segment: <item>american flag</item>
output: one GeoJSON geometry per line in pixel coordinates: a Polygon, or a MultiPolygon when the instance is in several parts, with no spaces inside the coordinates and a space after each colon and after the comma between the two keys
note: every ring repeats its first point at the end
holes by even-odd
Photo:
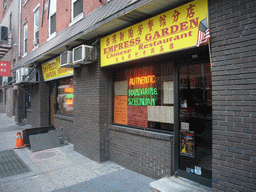
{"type": "Polygon", "coordinates": [[[195,45],[198,47],[202,44],[206,43],[209,38],[210,40],[210,36],[209,27],[208,27],[206,18],[202,20],[199,25],[198,34],[197,43],[195,45]]]}

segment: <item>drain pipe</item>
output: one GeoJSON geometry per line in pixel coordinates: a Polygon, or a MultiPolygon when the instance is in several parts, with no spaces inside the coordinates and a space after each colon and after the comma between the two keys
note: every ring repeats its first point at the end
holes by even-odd
{"type": "Polygon", "coordinates": [[[22,0],[19,0],[19,30],[18,28],[19,34],[19,41],[18,54],[19,60],[21,57],[21,29],[22,15],[22,0]]]}

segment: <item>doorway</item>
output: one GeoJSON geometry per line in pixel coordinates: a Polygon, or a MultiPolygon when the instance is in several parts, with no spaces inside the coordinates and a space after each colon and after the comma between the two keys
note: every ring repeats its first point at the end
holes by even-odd
{"type": "Polygon", "coordinates": [[[56,87],[55,83],[51,83],[50,88],[50,122],[49,122],[51,126],[54,126],[55,109],[56,93],[56,87]]]}
{"type": "Polygon", "coordinates": [[[176,122],[177,122],[176,133],[177,138],[176,145],[176,168],[178,168],[177,174],[181,176],[195,181],[205,185],[211,186],[212,174],[212,88],[211,67],[209,62],[204,62],[194,63],[188,62],[178,66],[177,69],[178,74],[177,81],[178,79],[177,88],[178,105],[176,107],[178,115],[176,122]]]}

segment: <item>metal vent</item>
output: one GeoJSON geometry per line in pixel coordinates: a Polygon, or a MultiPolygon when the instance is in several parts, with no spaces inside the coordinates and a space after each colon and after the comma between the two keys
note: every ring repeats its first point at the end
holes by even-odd
{"type": "Polygon", "coordinates": [[[96,47],[88,45],[81,45],[73,49],[73,63],[76,64],[89,64],[97,61],[97,51],[96,47]]]}
{"type": "Polygon", "coordinates": [[[79,47],[75,49],[74,50],[73,55],[74,53],[74,59],[75,57],[74,61],[78,61],[82,60],[82,49],[83,49],[81,45],[80,47],[79,47]]]}
{"type": "Polygon", "coordinates": [[[61,57],[61,63],[67,63],[67,52],[66,52],[62,54],[61,57]]]}
{"type": "Polygon", "coordinates": [[[63,67],[67,66],[68,65],[72,65],[72,51],[67,51],[62,53],[61,52],[60,59],[60,66],[63,67]]]}
{"type": "Polygon", "coordinates": [[[14,151],[15,150],[8,150],[4,151],[1,151],[0,154],[0,179],[16,175],[27,173],[31,171],[26,165],[14,151]]]}

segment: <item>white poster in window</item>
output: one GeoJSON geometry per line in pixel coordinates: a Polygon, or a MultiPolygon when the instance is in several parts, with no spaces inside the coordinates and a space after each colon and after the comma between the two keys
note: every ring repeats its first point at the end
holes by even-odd
{"type": "Polygon", "coordinates": [[[173,124],[174,122],[174,108],[171,106],[148,106],[148,121],[159,122],[165,123],[169,123],[173,124]]]}
{"type": "Polygon", "coordinates": [[[163,96],[164,97],[163,100],[164,104],[174,104],[174,85],[173,81],[169,81],[171,82],[163,82],[163,93],[164,91],[163,96]]]}
{"type": "Polygon", "coordinates": [[[202,175],[202,172],[201,167],[195,166],[195,174],[200,175],[202,175]]]}
{"type": "Polygon", "coordinates": [[[128,89],[127,81],[118,81],[120,82],[115,82],[114,85],[114,92],[115,96],[123,96],[127,95],[127,87],[128,89]]]}
{"type": "Polygon", "coordinates": [[[159,121],[159,113],[160,109],[159,111],[159,106],[148,106],[148,121],[152,121],[157,122],[159,121]]]}
{"type": "Polygon", "coordinates": [[[184,130],[189,130],[189,123],[183,122],[181,122],[181,129],[184,130]]]}

